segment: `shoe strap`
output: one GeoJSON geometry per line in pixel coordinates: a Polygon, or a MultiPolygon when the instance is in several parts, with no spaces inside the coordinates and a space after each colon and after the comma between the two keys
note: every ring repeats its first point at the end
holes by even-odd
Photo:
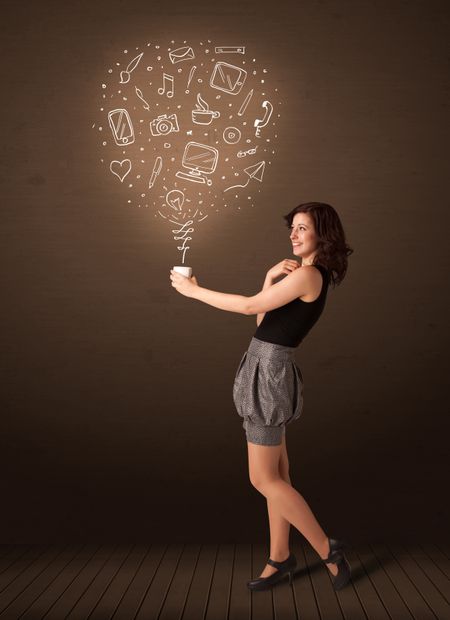
{"type": "Polygon", "coordinates": [[[335,551],[331,551],[327,558],[322,560],[323,563],[334,563],[339,562],[342,558],[342,552],[339,550],[333,550],[335,551]]]}
{"type": "Polygon", "coordinates": [[[273,560],[269,558],[267,562],[270,565],[276,568],[283,568],[287,563],[291,556],[289,556],[286,560],[282,562],[278,562],[273,560]]]}

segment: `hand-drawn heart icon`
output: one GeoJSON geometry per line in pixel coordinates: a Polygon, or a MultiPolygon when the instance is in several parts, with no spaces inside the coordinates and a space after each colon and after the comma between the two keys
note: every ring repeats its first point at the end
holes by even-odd
{"type": "Polygon", "coordinates": [[[111,172],[119,178],[122,183],[124,179],[130,171],[132,166],[131,165],[131,161],[128,159],[121,160],[123,161],[113,160],[110,164],[110,168],[111,172]]]}

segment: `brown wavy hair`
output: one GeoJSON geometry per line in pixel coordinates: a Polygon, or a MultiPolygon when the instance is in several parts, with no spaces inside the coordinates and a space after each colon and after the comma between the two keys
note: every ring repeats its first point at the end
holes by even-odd
{"type": "Polygon", "coordinates": [[[283,216],[289,229],[291,227],[295,214],[302,212],[310,215],[314,223],[315,231],[318,238],[318,248],[313,263],[314,264],[318,263],[324,266],[328,271],[333,287],[339,285],[343,280],[347,271],[348,263],[347,257],[353,253],[353,249],[346,244],[345,233],[339,216],[334,208],[329,204],[318,202],[308,202],[299,205],[290,211],[287,215],[283,216]]]}

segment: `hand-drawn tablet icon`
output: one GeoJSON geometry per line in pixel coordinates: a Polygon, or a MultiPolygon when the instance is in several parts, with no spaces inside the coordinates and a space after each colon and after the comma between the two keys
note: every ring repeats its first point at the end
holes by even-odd
{"type": "Polygon", "coordinates": [[[176,177],[198,183],[206,183],[211,186],[212,181],[203,175],[208,175],[214,172],[216,168],[219,154],[216,148],[195,142],[189,142],[185,148],[182,160],[182,166],[190,172],[178,171],[176,177]]]}
{"type": "Polygon", "coordinates": [[[217,62],[213,70],[210,81],[210,85],[211,87],[236,96],[241,90],[247,76],[247,72],[243,69],[233,65],[223,62],[217,62]]]}
{"type": "Polygon", "coordinates": [[[108,120],[115,142],[119,146],[125,146],[133,143],[135,139],[133,126],[129,114],[126,109],[116,109],[108,112],[108,120]]]}
{"type": "Polygon", "coordinates": [[[182,47],[175,50],[169,52],[169,57],[173,65],[183,61],[188,60],[193,60],[195,57],[192,47],[186,46],[187,47],[182,47]]]}
{"type": "Polygon", "coordinates": [[[132,167],[130,159],[125,159],[121,161],[115,160],[111,161],[110,166],[110,170],[113,174],[119,178],[122,183],[124,179],[128,174],[132,167]]]}

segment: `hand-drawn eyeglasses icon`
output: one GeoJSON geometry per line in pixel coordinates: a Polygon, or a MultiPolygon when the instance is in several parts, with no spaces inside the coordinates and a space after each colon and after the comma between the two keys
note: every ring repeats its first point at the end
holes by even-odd
{"type": "Polygon", "coordinates": [[[128,111],[125,109],[116,109],[108,112],[108,120],[115,142],[119,146],[125,146],[133,143],[135,139],[133,126],[128,111]]]}
{"type": "Polygon", "coordinates": [[[239,67],[223,62],[217,62],[211,75],[210,84],[211,87],[236,96],[241,90],[247,76],[247,72],[239,67]]]}
{"type": "Polygon", "coordinates": [[[178,171],[176,174],[177,177],[197,183],[207,183],[207,185],[212,185],[212,179],[207,179],[204,175],[213,173],[217,165],[219,153],[216,148],[195,142],[189,142],[185,148],[182,160],[182,165],[190,172],[178,171]]]}

